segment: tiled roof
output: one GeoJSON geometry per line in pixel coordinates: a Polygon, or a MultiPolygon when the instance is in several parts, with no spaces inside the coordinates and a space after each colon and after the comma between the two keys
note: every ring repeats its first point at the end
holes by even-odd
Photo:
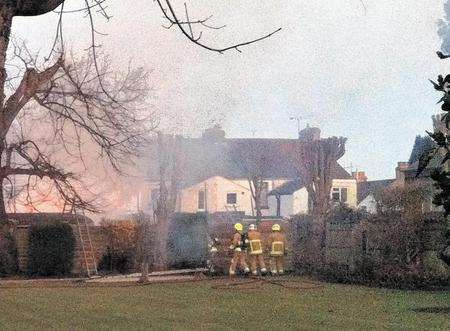
{"type": "Polygon", "coordinates": [[[380,180],[361,182],[357,184],[357,200],[359,204],[362,200],[363,200],[370,194],[377,191],[387,187],[394,183],[395,179],[386,179],[384,180],[380,180]]]}
{"type": "MultiPolygon", "coordinates": [[[[220,176],[232,179],[241,179],[248,178],[249,173],[257,171],[263,178],[272,179],[292,179],[299,178],[298,165],[298,151],[307,143],[296,139],[221,139],[212,141],[202,138],[184,138],[179,141],[181,146],[180,150],[182,154],[180,158],[183,186],[189,186],[214,176],[220,176]]],[[[333,178],[347,179],[351,177],[337,162],[333,168],[334,173],[333,178]]],[[[158,167],[149,170],[149,178],[158,181],[158,167]]]]}
{"type": "Polygon", "coordinates": [[[290,195],[297,191],[303,187],[305,186],[305,185],[301,179],[294,179],[296,180],[292,180],[285,183],[279,187],[269,192],[269,195],[290,195]]]}

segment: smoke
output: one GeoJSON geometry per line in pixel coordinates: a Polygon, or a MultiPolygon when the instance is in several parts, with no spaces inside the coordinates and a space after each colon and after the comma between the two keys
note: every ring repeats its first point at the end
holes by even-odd
{"type": "Polygon", "coordinates": [[[441,39],[442,42],[441,47],[442,52],[449,54],[450,52],[450,0],[446,0],[444,4],[444,11],[445,13],[444,18],[438,21],[438,34],[441,39]]]}

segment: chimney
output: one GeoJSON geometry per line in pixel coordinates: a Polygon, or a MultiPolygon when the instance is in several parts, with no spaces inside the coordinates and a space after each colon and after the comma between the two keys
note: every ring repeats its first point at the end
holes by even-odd
{"type": "Polygon", "coordinates": [[[403,182],[404,182],[405,178],[405,171],[408,170],[409,166],[409,163],[407,162],[398,162],[398,164],[395,170],[396,172],[396,180],[403,182]]]}
{"type": "Polygon", "coordinates": [[[215,125],[214,127],[206,129],[202,134],[202,138],[208,141],[209,142],[220,142],[224,140],[225,138],[225,132],[221,127],[220,125],[215,125]]]}
{"type": "Polygon", "coordinates": [[[357,183],[366,182],[368,179],[364,171],[354,171],[353,173],[352,171],[352,176],[355,180],[356,178],[357,183]]]}

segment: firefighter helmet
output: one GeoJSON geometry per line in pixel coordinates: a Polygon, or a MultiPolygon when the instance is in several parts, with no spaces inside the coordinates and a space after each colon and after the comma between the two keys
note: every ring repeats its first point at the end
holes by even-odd
{"type": "Polygon", "coordinates": [[[250,224],[249,227],[250,232],[251,231],[255,231],[257,228],[255,224],[250,224]]]}
{"type": "Polygon", "coordinates": [[[272,227],[272,231],[281,231],[281,228],[279,224],[274,224],[272,227]]]}
{"type": "Polygon", "coordinates": [[[236,223],[234,226],[235,230],[238,231],[243,231],[243,225],[240,223],[236,223]]]}

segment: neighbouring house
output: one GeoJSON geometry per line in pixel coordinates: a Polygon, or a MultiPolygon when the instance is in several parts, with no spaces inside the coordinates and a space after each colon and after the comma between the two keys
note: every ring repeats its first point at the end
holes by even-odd
{"type": "MultiPolygon", "coordinates": [[[[372,213],[376,213],[376,208],[375,193],[394,186],[399,187],[404,187],[410,185],[415,185],[419,184],[429,188],[430,195],[423,203],[422,208],[423,212],[438,211],[442,209],[433,205],[432,200],[434,191],[430,174],[441,164],[442,156],[438,154],[432,158],[428,165],[420,175],[417,175],[417,171],[420,157],[425,150],[433,146],[434,143],[429,136],[423,136],[418,135],[415,139],[408,162],[398,162],[395,171],[395,178],[391,179],[368,181],[365,175],[354,176],[357,180],[358,184],[358,208],[363,208],[372,213]]],[[[447,130],[440,121],[440,115],[432,116],[434,131],[447,130]]]]}
{"type": "Polygon", "coordinates": [[[373,214],[377,212],[377,204],[375,198],[375,194],[379,191],[389,187],[397,181],[394,179],[383,179],[385,180],[363,181],[357,183],[357,189],[358,195],[357,193],[358,208],[364,209],[368,212],[373,214]]]}
{"type": "MultiPolygon", "coordinates": [[[[298,214],[308,214],[310,209],[310,201],[308,198],[308,193],[304,183],[301,179],[295,179],[286,182],[273,190],[269,194],[269,214],[283,217],[287,217],[298,214]]],[[[350,207],[357,208],[357,189],[356,180],[351,177],[342,167],[334,167],[332,175],[332,187],[330,195],[331,200],[336,203],[345,203],[350,207]]]]}
{"type": "MultiPolygon", "coordinates": [[[[423,137],[417,136],[413,145],[410,158],[408,162],[398,162],[398,165],[396,169],[396,178],[399,184],[404,186],[411,185],[415,185],[419,184],[425,187],[428,187],[429,196],[423,203],[422,208],[423,212],[434,212],[443,210],[441,206],[435,206],[432,202],[435,192],[435,188],[433,184],[433,180],[429,177],[433,172],[439,168],[444,157],[442,153],[437,153],[430,161],[426,168],[419,174],[417,174],[420,156],[424,153],[426,149],[434,146],[434,143],[431,138],[427,136],[423,137]]],[[[447,129],[441,121],[441,115],[433,115],[432,117],[434,133],[435,132],[441,131],[446,133],[447,129]]],[[[448,169],[450,165],[448,161],[444,166],[448,169]]]]}
{"type": "MultiPolygon", "coordinates": [[[[179,180],[179,192],[176,204],[176,212],[201,212],[216,213],[233,211],[242,212],[249,216],[254,216],[256,212],[252,193],[254,189],[250,179],[256,175],[264,179],[260,196],[262,216],[288,216],[298,213],[307,212],[308,196],[299,176],[298,148],[312,140],[320,138],[320,129],[307,127],[297,139],[226,138],[225,133],[219,126],[204,131],[202,137],[196,138],[177,137],[171,140],[177,145],[171,145],[171,150],[179,154],[176,163],[179,180]]],[[[356,207],[356,180],[337,163],[332,167],[333,187],[330,197],[356,207]]],[[[146,199],[140,203],[150,214],[155,208],[159,193],[159,181],[161,174],[161,163],[155,162],[149,169],[147,194],[142,194],[146,199]]]]}

